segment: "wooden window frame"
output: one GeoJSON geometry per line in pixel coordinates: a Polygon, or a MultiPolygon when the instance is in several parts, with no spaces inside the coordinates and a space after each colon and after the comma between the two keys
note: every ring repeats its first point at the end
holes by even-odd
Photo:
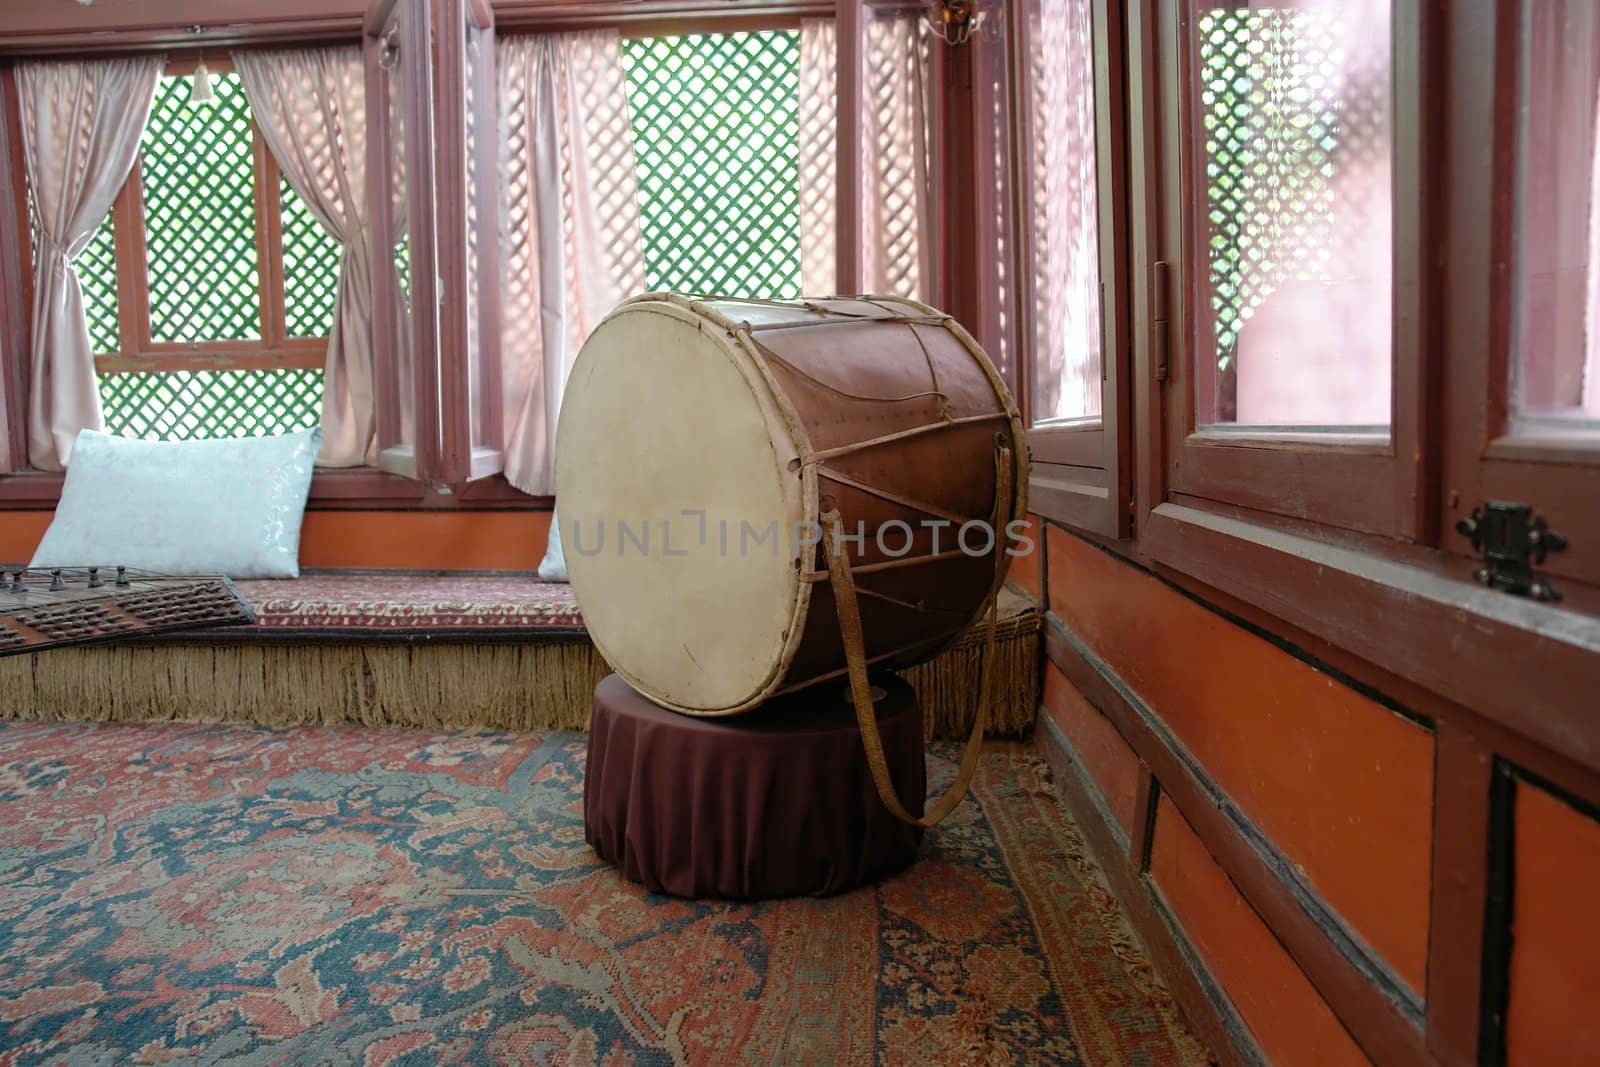
{"type": "MultiPolygon", "coordinates": [[[[1477,260],[1447,266],[1442,287],[1406,298],[1415,320],[1403,326],[1417,346],[1414,481],[1396,478],[1394,496],[1414,491],[1402,513],[1416,516],[1413,540],[1342,528],[1312,506],[1305,517],[1183,493],[1171,478],[1173,397],[1190,401],[1160,374],[1168,353],[1161,347],[1152,279],[1155,264],[1173,256],[1170,154],[1172,80],[1178,70],[1175,0],[1129,0],[1129,67],[1146,73],[1129,81],[1129,171],[1133,331],[1132,409],[1135,426],[1135,557],[1175,581],[1222,595],[1297,631],[1545,747],[1600,768],[1600,722],[1590,713],[1600,635],[1600,598],[1593,587],[1568,582],[1559,606],[1487,589],[1472,579],[1475,566],[1454,533],[1441,531],[1440,449],[1454,431],[1464,382],[1481,321],[1469,314],[1488,304],[1487,278],[1496,268],[1486,238],[1477,260]]],[[[1447,227],[1470,244],[1486,200],[1467,195],[1463,178],[1486,146],[1481,115],[1466,104],[1476,86],[1491,101],[1493,79],[1485,78],[1483,17],[1450,16],[1403,6],[1412,32],[1402,61],[1416,73],[1412,121],[1422,92],[1441,104],[1442,120],[1396,151],[1396,170],[1416,174],[1415,186],[1397,197],[1397,222],[1448,263],[1458,249],[1441,231],[1447,227]]],[[[1327,466],[1308,461],[1302,468],[1308,481],[1327,475],[1327,466]]]]}
{"type": "Polygon", "coordinates": [[[1127,277],[1128,223],[1125,70],[1125,5],[1123,0],[1093,0],[1092,16],[1099,230],[1102,383],[1100,416],[1064,425],[1034,426],[1033,399],[1036,383],[1034,253],[1030,205],[1032,96],[1029,74],[1030,39],[1028,18],[1020,6],[1007,12],[1006,61],[1009,71],[1013,256],[1010,269],[1019,286],[1013,303],[1018,373],[1014,384],[1033,460],[1029,491],[1031,509],[1051,519],[1113,539],[1128,538],[1132,516],[1130,446],[1128,430],[1130,323],[1127,277]]]}
{"type": "MultiPolygon", "coordinates": [[[[261,340],[212,340],[192,342],[154,342],[152,337],[142,155],[136,156],[128,178],[113,204],[119,343],[117,352],[95,354],[95,372],[169,373],[177,371],[224,370],[321,369],[326,362],[327,338],[290,337],[287,332],[282,234],[281,172],[252,117],[252,173],[257,261],[257,306],[261,340]]],[[[193,55],[168,62],[162,78],[192,75],[199,59],[193,55]]],[[[213,73],[232,73],[232,59],[224,53],[203,56],[213,73]]]]}
{"type": "Polygon", "coordinates": [[[497,141],[480,142],[476,189],[469,190],[466,151],[469,122],[491,132],[498,129],[493,62],[467,67],[465,35],[469,27],[482,33],[491,51],[496,18],[485,0],[373,0],[364,23],[363,56],[369,98],[384,103],[368,109],[367,196],[376,209],[368,235],[373,266],[377,443],[379,468],[420,482],[442,495],[455,495],[470,483],[499,474],[503,468],[499,350],[500,332],[497,141]],[[410,302],[413,386],[413,441],[404,441],[398,340],[393,329],[405,311],[394,303],[398,290],[389,214],[393,154],[388,105],[389,79],[379,62],[385,34],[398,18],[405,26],[430,25],[430,48],[401,48],[404,94],[400,101],[409,131],[431,130],[432,138],[407,137],[405,159],[411,285],[410,302]],[[470,284],[468,195],[491,209],[477,212],[477,352],[471,349],[466,300],[441,300],[441,293],[465,293],[470,284]],[[472,360],[480,362],[479,424],[473,422],[472,360]],[[469,110],[465,97],[467,78],[475,79],[473,107],[469,110]],[[435,190],[435,197],[413,195],[418,188],[435,190]]]}
{"type": "Polygon", "coordinates": [[[1197,167],[1192,42],[1193,0],[1159,0],[1157,34],[1167,77],[1161,97],[1159,122],[1164,251],[1144,284],[1157,289],[1156,271],[1166,271],[1169,328],[1163,369],[1165,484],[1176,500],[1226,504],[1343,529],[1412,541],[1428,541],[1435,521],[1427,500],[1423,446],[1427,424],[1423,326],[1424,227],[1430,216],[1421,146],[1424,90],[1422,5],[1396,2],[1392,18],[1392,100],[1393,278],[1390,434],[1381,443],[1360,435],[1207,430],[1197,424],[1197,384],[1204,375],[1197,338],[1209,317],[1205,278],[1205,214],[1195,180],[1197,167]]]}
{"type": "MultiPolygon", "coordinates": [[[[1527,502],[1570,542],[1566,550],[1548,556],[1542,571],[1600,587],[1600,435],[1553,432],[1537,435],[1515,433],[1511,424],[1510,376],[1517,343],[1514,328],[1518,274],[1515,254],[1520,146],[1522,1],[1495,0],[1458,13],[1447,21],[1453,55],[1448,134],[1459,157],[1451,175],[1456,187],[1441,235],[1445,290],[1451,312],[1443,324],[1445,345],[1452,358],[1452,372],[1441,382],[1448,419],[1443,447],[1442,549],[1470,555],[1470,545],[1452,529],[1487,499],[1527,502]]],[[[1600,596],[1591,602],[1572,582],[1555,582],[1560,591],[1600,609],[1600,596]]]]}

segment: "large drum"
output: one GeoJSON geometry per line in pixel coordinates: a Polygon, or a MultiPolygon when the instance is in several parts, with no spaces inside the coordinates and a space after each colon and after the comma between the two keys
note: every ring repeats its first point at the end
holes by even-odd
{"type": "Polygon", "coordinates": [[[957,323],[926,305],[898,298],[838,298],[790,303],[685,297],[657,292],[626,301],[598,325],[579,355],[566,388],[558,430],[556,499],[569,575],[589,633],[608,663],[636,689],[666,707],[695,716],[746,712],[778,692],[845,674],[846,652],[823,535],[823,519],[838,513],[836,550],[849,566],[866,662],[903,666],[929,658],[976,619],[1006,574],[1008,525],[1025,513],[1026,450],[1017,409],[988,357],[957,323]]]}

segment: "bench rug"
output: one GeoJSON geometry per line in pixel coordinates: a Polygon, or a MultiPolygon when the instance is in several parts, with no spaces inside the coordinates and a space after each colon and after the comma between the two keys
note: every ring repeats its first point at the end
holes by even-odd
{"type": "MultiPolygon", "coordinates": [[[[64,648],[41,654],[0,658],[0,717],[19,720],[235,722],[274,726],[324,724],[520,730],[586,728],[595,686],[610,670],[589,639],[570,586],[511,575],[314,574],[296,580],[235,583],[257,612],[257,624],[113,645],[64,648]]],[[[997,711],[990,726],[995,735],[1024,736],[1031,730],[1039,700],[1039,614],[1025,597],[1006,596],[995,640],[997,711]]],[[[905,672],[925,710],[925,732],[931,737],[963,737],[976,704],[985,630],[980,626],[962,637],[939,658],[905,672]]]]}

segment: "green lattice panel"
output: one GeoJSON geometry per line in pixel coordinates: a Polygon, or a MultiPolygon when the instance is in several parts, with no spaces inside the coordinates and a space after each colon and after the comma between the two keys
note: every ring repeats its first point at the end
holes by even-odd
{"type": "Polygon", "coordinates": [[[238,74],[213,75],[214,101],[192,102],[189,77],[167,77],[160,82],[141,148],[143,172],[152,340],[157,343],[260,339],[254,200],[251,115],[238,74]]]}
{"type": "Polygon", "coordinates": [[[654,289],[778,298],[800,296],[799,155],[798,145],[799,37],[797,30],[629,39],[623,51],[635,137],[647,285],[654,289]]]}
{"type": "Polygon", "coordinates": [[[323,370],[286,370],[165,372],[101,374],[100,390],[107,432],[152,440],[182,440],[273,435],[311,428],[319,422],[323,387],[323,370]]]}
{"type": "Polygon", "coordinates": [[[118,307],[113,220],[110,213],[96,230],[87,247],[76,261],[92,350],[96,353],[113,353],[119,350],[118,307]]]}
{"type": "Polygon", "coordinates": [[[1334,174],[1341,156],[1370,147],[1372,132],[1381,130],[1383,101],[1340,98],[1341,29],[1337,17],[1323,11],[1231,8],[1210,10],[1199,19],[1200,103],[1207,169],[1210,270],[1219,365],[1226,368],[1241,325],[1286,277],[1315,278],[1325,274],[1334,204],[1334,174]]]}
{"type": "MultiPolygon", "coordinates": [[[[115,262],[114,221],[109,211],[76,262],[92,351],[99,353],[116,352],[119,346],[118,309],[115,262]]],[[[36,271],[40,236],[31,190],[28,198],[30,234],[30,273],[36,271]]]]}
{"type": "Polygon", "coordinates": [[[290,337],[326,337],[330,330],[338,283],[341,249],[337,241],[327,233],[286,179],[280,178],[286,327],[290,337]]]}

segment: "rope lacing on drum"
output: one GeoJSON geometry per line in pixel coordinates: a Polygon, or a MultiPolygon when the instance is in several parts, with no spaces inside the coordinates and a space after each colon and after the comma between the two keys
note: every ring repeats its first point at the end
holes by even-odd
{"type": "MultiPolygon", "coordinates": [[[[948,397],[937,388],[937,376],[934,374],[934,389],[893,397],[881,397],[855,393],[832,384],[800,368],[774,351],[754,337],[755,328],[745,320],[738,324],[737,329],[751,346],[771,362],[775,363],[797,377],[827,392],[845,399],[871,403],[899,403],[932,397],[938,398],[942,410],[948,412],[948,397]]],[[[929,363],[931,369],[931,356],[927,356],[929,363]]],[[[869,319],[865,321],[885,321],[874,319],[869,319]]],[[[927,350],[925,344],[923,350],[926,356],[927,350]]]]}

